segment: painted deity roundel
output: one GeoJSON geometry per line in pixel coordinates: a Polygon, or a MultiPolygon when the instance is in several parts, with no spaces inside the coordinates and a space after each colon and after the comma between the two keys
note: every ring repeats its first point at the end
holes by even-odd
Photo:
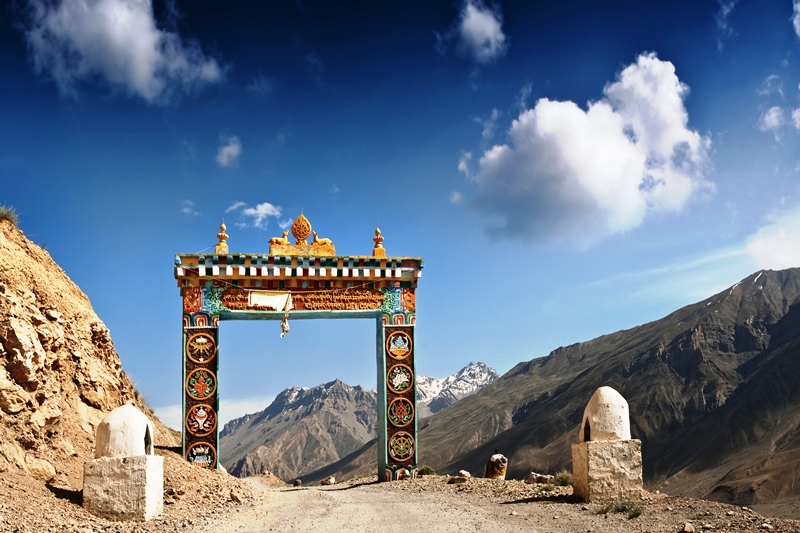
{"type": "Polygon", "coordinates": [[[397,398],[390,403],[387,413],[389,421],[396,427],[404,427],[410,424],[414,418],[414,408],[412,402],[405,398],[397,398]]]}
{"type": "Polygon", "coordinates": [[[187,394],[192,398],[196,400],[205,400],[213,396],[216,390],[217,385],[216,378],[213,372],[207,369],[199,368],[192,371],[187,378],[186,385],[187,394]]]}
{"type": "Polygon", "coordinates": [[[188,338],[186,346],[186,353],[190,360],[199,364],[205,364],[212,360],[216,354],[216,343],[213,336],[209,333],[202,332],[193,334],[188,338]]]}
{"type": "Polygon", "coordinates": [[[412,387],[414,378],[412,370],[408,366],[401,364],[397,364],[390,368],[387,374],[387,385],[392,392],[399,394],[401,394],[407,391],[412,387]]]}
{"type": "Polygon", "coordinates": [[[399,360],[406,358],[411,353],[412,345],[412,341],[409,335],[402,331],[397,331],[390,334],[386,342],[386,349],[388,354],[393,358],[399,360]]]}
{"type": "Polygon", "coordinates": [[[398,461],[405,461],[413,456],[415,448],[415,442],[413,437],[409,433],[403,432],[398,432],[392,436],[389,442],[389,453],[392,458],[398,461]]]}
{"type": "Polygon", "coordinates": [[[199,442],[190,445],[187,450],[186,454],[186,458],[191,464],[205,468],[213,468],[216,463],[216,451],[213,445],[206,442],[199,442]]]}
{"type": "Polygon", "coordinates": [[[201,437],[209,435],[216,429],[217,423],[217,416],[214,410],[211,406],[204,404],[198,404],[189,409],[186,416],[186,428],[188,432],[197,437],[201,437]]]}

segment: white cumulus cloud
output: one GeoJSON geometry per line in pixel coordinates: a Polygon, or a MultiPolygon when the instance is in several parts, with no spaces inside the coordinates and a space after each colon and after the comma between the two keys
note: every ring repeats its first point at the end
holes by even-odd
{"type": "Polygon", "coordinates": [[[478,64],[488,64],[505,54],[508,46],[507,38],[502,29],[502,15],[499,6],[490,8],[486,6],[479,0],[466,0],[463,5],[458,26],[458,32],[460,39],[460,45],[478,64]]]}
{"type": "Polygon", "coordinates": [[[160,29],[156,24],[151,0],[30,0],[24,22],[26,39],[35,70],[40,73],[53,78],[63,94],[74,94],[76,82],[97,77],[104,80],[113,88],[120,88],[149,102],[164,102],[179,89],[187,92],[202,84],[219,81],[222,77],[222,69],[215,59],[206,57],[197,43],[183,40],[177,33],[160,29]]]}
{"type": "Polygon", "coordinates": [[[230,136],[222,139],[222,144],[219,146],[216,158],[218,164],[223,167],[228,167],[235,164],[242,152],[242,144],[237,136],[230,136]]]}
{"type": "Polygon", "coordinates": [[[770,220],[749,238],[745,248],[748,255],[755,261],[759,268],[766,269],[782,269],[800,266],[800,241],[797,237],[800,233],[800,207],[773,215],[770,220]]]}
{"type": "Polygon", "coordinates": [[[479,161],[479,169],[471,179],[477,188],[473,204],[487,219],[487,230],[492,237],[528,239],[564,238],[580,246],[587,246],[607,236],[638,227],[651,212],[677,212],[702,191],[714,190],[706,176],[710,140],[688,127],[688,115],[683,102],[689,88],[678,79],[673,65],[650,53],[640,55],[636,62],[624,68],[615,82],[605,85],[603,99],[589,103],[585,111],[572,101],[538,100],[533,108],[523,111],[510,126],[508,144],[496,145],[485,151],[479,161]]]}
{"type": "Polygon", "coordinates": [[[436,49],[443,55],[451,43],[455,42],[459,51],[481,65],[489,64],[505,54],[509,45],[509,41],[502,28],[502,12],[499,6],[486,6],[482,0],[464,0],[454,25],[450,30],[442,34],[436,34],[436,49]]]}

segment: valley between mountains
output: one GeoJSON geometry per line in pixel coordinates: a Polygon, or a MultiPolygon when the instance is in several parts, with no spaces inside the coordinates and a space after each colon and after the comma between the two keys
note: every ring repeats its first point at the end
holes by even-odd
{"type": "MultiPolygon", "coordinates": [[[[799,517],[800,479],[800,269],[757,272],[716,295],[650,323],[558,349],[547,356],[522,362],[497,379],[484,364],[469,365],[458,378],[430,387],[430,397],[420,397],[432,414],[419,421],[420,462],[442,474],[408,482],[372,483],[377,451],[368,430],[376,422],[372,392],[335,381],[313,389],[289,389],[263,412],[229,424],[224,439],[267,420],[275,421],[264,435],[272,442],[288,439],[264,455],[265,463],[304,448],[321,453],[323,440],[347,444],[349,450],[313,463],[302,453],[290,467],[303,469],[304,488],[331,474],[342,484],[333,487],[366,503],[373,497],[400,502],[423,498],[508,520],[534,519],[536,531],[563,531],[566,523],[598,531],[647,531],[646,524],[664,524],[664,531],[677,531],[688,522],[733,531],[775,530],[800,532],[800,522],[767,519],[763,516],[799,517]],[[571,466],[569,453],[587,400],[600,385],[614,386],[629,402],[633,437],[642,440],[645,488],[655,500],[643,502],[645,519],[601,518],[564,496],[521,483],[530,471],[552,473],[571,466]],[[508,481],[492,484],[476,477],[459,486],[449,485],[446,475],[465,469],[479,476],[495,448],[509,458],[508,481]],[[465,384],[472,378],[487,382],[466,396],[465,384]],[[314,428],[306,436],[296,431],[289,440],[288,426],[314,428]],[[309,414],[314,424],[303,426],[309,414]]],[[[174,450],[179,441],[147,408],[122,368],[110,333],[80,290],[46,252],[6,220],[0,223],[0,531],[184,531],[233,523],[237,516],[254,518],[283,488],[262,489],[261,476],[245,481],[221,472],[193,468],[174,450]],[[145,525],[115,523],[91,516],[80,507],[83,462],[93,458],[95,431],[104,414],[123,403],[133,403],[155,420],[155,441],[166,462],[164,515],[145,525]]],[[[255,435],[248,441],[256,447],[269,444],[255,435]]]]}

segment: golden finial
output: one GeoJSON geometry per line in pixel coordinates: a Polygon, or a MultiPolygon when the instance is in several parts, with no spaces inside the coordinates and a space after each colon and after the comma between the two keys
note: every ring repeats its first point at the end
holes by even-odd
{"type": "Polygon", "coordinates": [[[384,239],[379,228],[376,228],[375,232],[375,236],[373,240],[375,244],[373,251],[373,257],[379,257],[386,258],[386,251],[382,245],[384,239]]]}
{"type": "Polygon", "coordinates": [[[229,237],[225,232],[226,228],[223,218],[222,224],[220,226],[220,231],[217,235],[219,241],[215,248],[215,254],[228,254],[228,246],[226,242],[229,237]]]}
{"type": "Polygon", "coordinates": [[[291,231],[296,240],[296,244],[300,244],[307,245],[307,239],[311,234],[312,228],[310,223],[302,213],[294,221],[291,227],[291,231]]]}

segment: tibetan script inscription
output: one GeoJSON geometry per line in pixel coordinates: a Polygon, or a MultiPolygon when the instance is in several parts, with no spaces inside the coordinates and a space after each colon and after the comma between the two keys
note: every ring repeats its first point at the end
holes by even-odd
{"type": "Polygon", "coordinates": [[[293,301],[295,309],[316,310],[370,310],[380,308],[384,301],[384,297],[379,291],[366,289],[351,289],[347,290],[338,290],[314,292],[305,292],[293,293],[293,301]]]}

